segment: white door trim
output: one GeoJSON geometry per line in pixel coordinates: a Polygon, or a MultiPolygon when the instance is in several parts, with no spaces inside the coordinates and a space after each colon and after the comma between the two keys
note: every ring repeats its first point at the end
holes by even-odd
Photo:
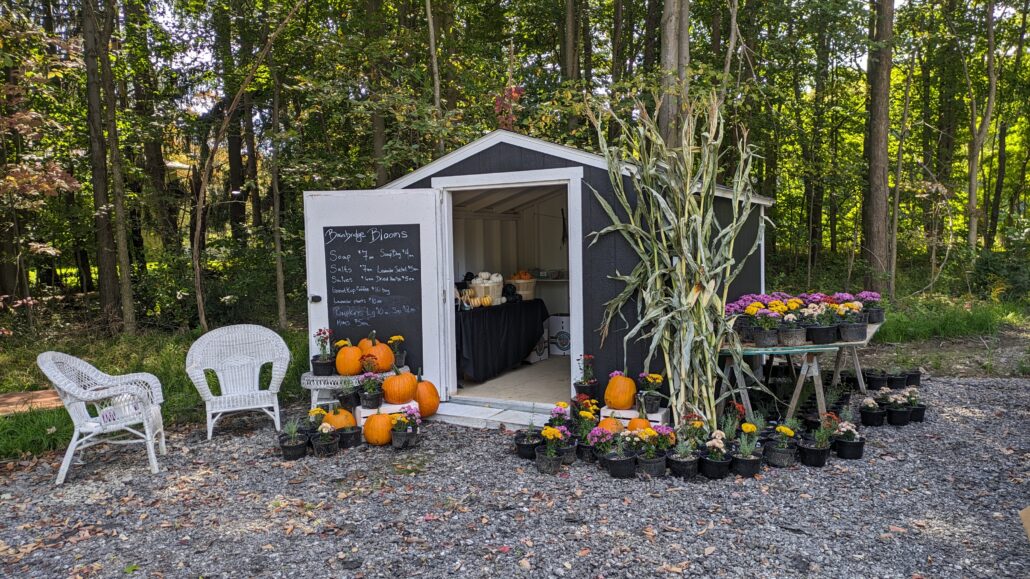
{"type": "MultiPolygon", "coordinates": [[[[431,188],[443,190],[447,213],[441,223],[446,223],[443,233],[445,239],[441,257],[448,274],[447,280],[453,280],[453,227],[451,215],[451,192],[462,190],[500,188],[523,185],[536,186],[563,184],[567,185],[567,197],[569,240],[569,284],[571,345],[570,354],[572,360],[578,360],[584,349],[583,253],[584,236],[582,218],[583,211],[582,194],[583,166],[568,167],[568,168],[436,177],[431,180],[431,188]]],[[[442,366],[449,372],[442,378],[451,396],[457,393],[457,367],[453,354],[456,350],[453,315],[447,315],[447,328],[443,350],[451,358],[442,366]]],[[[453,283],[447,282],[446,287],[448,304],[453,304],[455,289],[453,283]]],[[[570,371],[569,388],[570,396],[574,395],[574,378],[570,371]]]]}

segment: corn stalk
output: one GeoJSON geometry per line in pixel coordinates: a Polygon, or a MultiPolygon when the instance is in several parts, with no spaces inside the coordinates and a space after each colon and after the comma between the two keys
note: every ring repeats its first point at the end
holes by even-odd
{"type": "MultiPolygon", "coordinates": [[[[671,403],[675,424],[690,412],[700,415],[711,430],[717,429],[716,405],[735,391],[729,388],[717,397],[718,380],[731,384],[720,364],[720,350],[727,351],[748,374],[748,366],[742,363],[740,342],[724,312],[729,286],[745,265],[734,258],[735,241],[751,215],[753,192],[750,180],[753,151],[747,143],[747,129],[740,128],[741,139],[735,145],[735,167],[727,185],[732,209],[729,219],[721,223],[715,212],[724,129],[719,98],[713,95],[685,105],[677,148],[667,145],[652,114],[639,102],[633,120],[622,120],[607,110],[591,115],[615,192],[615,206],[595,191],[595,196],[613,224],[591,234],[592,244],[607,234],[620,234],[640,259],[628,275],[616,271],[612,277],[626,284],[606,305],[601,330],[602,343],[617,320],[628,329],[623,341],[639,340],[649,343],[644,370],[660,358],[669,381],[671,403]],[[618,124],[617,141],[609,143],[606,123],[618,124]],[[629,303],[635,303],[636,316],[631,324],[622,313],[629,303]]],[[[750,256],[758,246],[757,239],[746,255],[750,256]]]]}

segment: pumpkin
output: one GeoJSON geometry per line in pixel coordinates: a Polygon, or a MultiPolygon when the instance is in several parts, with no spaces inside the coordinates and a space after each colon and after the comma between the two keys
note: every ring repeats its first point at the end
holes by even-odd
{"type": "Polygon", "coordinates": [[[613,417],[605,417],[598,423],[598,427],[605,429],[614,434],[621,432],[624,428],[622,422],[613,417]]]}
{"type": "Polygon", "coordinates": [[[363,355],[373,355],[376,359],[375,371],[380,373],[389,371],[393,366],[395,361],[395,357],[393,352],[389,345],[380,341],[376,337],[376,332],[372,331],[369,336],[361,340],[358,345],[363,355]]]}
{"type": "Polygon", "coordinates": [[[366,418],[363,429],[364,438],[368,444],[376,446],[384,446],[390,444],[392,440],[392,421],[389,415],[380,413],[376,413],[366,418]]]}
{"type": "Polygon", "coordinates": [[[393,367],[394,374],[386,377],[383,382],[383,390],[384,400],[390,404],[406,404],[412,401],[415,397],[418,381],[415,375],[408,372],[401,372],[395,367],[393,367]]]}
{"type": "Polygon", "coordinates": [[[636,393],[636,386],[633,380],[624,375],[616,375],[611,377],[607,385],[604,396],[605,405],[610,409],[623,410],[631,409],[634,404],[636,393]]]}
{"type": "Polygon", "coordinates": [[[360,359],[363,353],[359,347],[348,345],[341,348],[337,354],[335,364],[337,373],[343,376],[355,376],[361,373],[361,366],[360,359]]]}
{"type": "Polygon", "coordinates": [[[339,430],[350,427],[356,426],[356,422],[352,413],[345,409],[337,408],[325,415],[322,422],[329,423],[334,429],[339,430]]]}
{"type": "Polygon", "coordinates": [[[630,420],[627,427],[630,432],[646,429],[651,427],[651,423],[644,411],[642,400],[638,405],[638,416],[630,420]]]}
{"type": "Polygon", "coordinates": [[[438,410],[440,403],[440,399],[438,391],[435,385],[428,381],[422,379],[421,374],[419,374],[416,388],[415,399],[418,405],[421,417],[425,418],[434,415],[438,410]]]}

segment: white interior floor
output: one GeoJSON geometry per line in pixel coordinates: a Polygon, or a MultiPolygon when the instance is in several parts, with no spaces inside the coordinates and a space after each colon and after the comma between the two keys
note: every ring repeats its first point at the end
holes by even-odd
{"type": "Polygon", "coordinates": [[[505,400],[551,404],[557,401],[569,399],[571,388],[571,364],[569,356],[553,356],[535,364],[522,366],[481,384],[466,382],[463,388],[458,390],[456,398],[469,397],[484,399],[505,400]]]}

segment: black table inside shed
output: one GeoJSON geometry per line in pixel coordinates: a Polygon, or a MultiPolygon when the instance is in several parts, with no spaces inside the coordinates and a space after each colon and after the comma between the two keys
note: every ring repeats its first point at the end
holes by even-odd
{"type": "Polygon", "coordinates": [[[484,382],[520,364],[532,351],[542,336],[545,322],[549,315],[543,300],[535,299],[456,312],[457,367],[459,375],[476,382],[484,382]]]}

